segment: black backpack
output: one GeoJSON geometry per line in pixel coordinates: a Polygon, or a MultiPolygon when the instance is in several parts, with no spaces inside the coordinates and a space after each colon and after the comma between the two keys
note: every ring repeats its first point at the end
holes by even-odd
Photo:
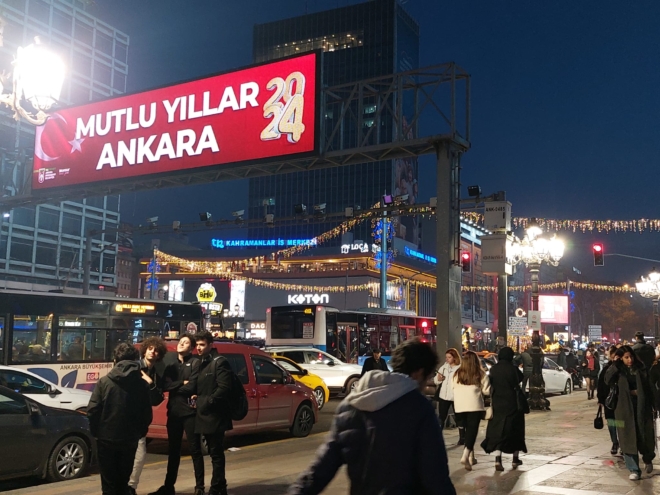
{"type": "MultiPolygon", "coordinates": [[[[246,417],[249,409],[249,406],[246,393],[243,385],[235,372],[231,366],[231,362],[228,361],[230,365],[231,383],[231,392],[229,402],[229,411],[232,421],[240,421],[246,417]]],[[[222,356],[218,356],[214,359],[215,363],[222,356]]]]}

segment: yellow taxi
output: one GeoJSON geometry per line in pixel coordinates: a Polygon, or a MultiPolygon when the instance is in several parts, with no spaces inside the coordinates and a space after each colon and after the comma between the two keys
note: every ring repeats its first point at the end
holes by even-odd
{"type": "Polygon", "coordinates": [[[295,380],[300,382],[308,387],[312,390],[318,406],[319,411],[320,411],[329,398],[330,394],[329,390],[322,378],[317,375],[313,374],[302,368],[296,363],[290,359],[282,356],[273,355],[272,357],[277,361],[279,365],[291,374],[295,380]]]}

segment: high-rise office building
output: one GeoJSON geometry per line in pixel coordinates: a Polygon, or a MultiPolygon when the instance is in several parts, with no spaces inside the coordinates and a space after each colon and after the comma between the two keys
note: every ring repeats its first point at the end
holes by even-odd
{"type": "MultiPolygon", "coordinates": [[[[368,2],[254,26],[253,57],[255,62],[262,62],[314,50],[323,51],[323,85],[331,86],[418,68],[419,60],[419,26],[397,0],[372,0],[368,2]]],[[[314,205],[325,204],[326,212],[341,212],[347,207],[369,208],[381,199],[384,193],[409,196],[409,202],[413,203],[417,195],[417,159],[391,160],[319,170],[249,179],[249,218],[260,218],[266,212],[275,214],[275,218],[293,216],[295,204],[305,204],[310,212],[314,205]]],[[[302,222],[296,225],[269,228],[265,226],[250,226],[249,234],[252,239],[277,238],[309,239],[335,226],[328,223],[318,224],[302,222]]],[[[396,236],[418,244],[418,227],[415,217],[402,217],[396,224],[396,236]]],[[[383,142],[391,139],[395,130],[394,123],[381,122],[379,133],[383,142]]],[[[364,126],[373,126],[377,105],[364,105],[364,126]]],[[[371,225],[364,225],[355,232],[355,238],[370,242],[371,225]]],[[[324,116],[326,126],[334,126],[340,116],[327,112],[324,116]]],[[[404,119],[411,116],[413,102],[403,101],[404,119]]],[[[347,132],[346,141],[353,139],[355,134],[347,132]]]]}
{"type": "MultiPolygon", "coordinates": [[[[0,70],[10,71],[12,60],[19,46],[28,46],[36,36],[61,56],[67,68],[67,75],[62,91],[60,105],[80,104],[124,93],[126,88],[128,36],[89,14],[86,9],[89,3],[79,0],[0,0],[0,10],[6,22],[0,56],[0,70]]],[[[77,289],[82,288],[82,267],[85,236],[87,232],[115,228],[119,223],[119,196],[79,199],[73,197],[69,201],[16,208],[3,214],[0,232],[0,287],[16,288],[28,290],[77,289]]],[[[9,110],[3,107],[0,111],[0,196],[16,195],[31,178],[31,166],[34,144],[34,126],[14,121],[9,110]]],[[[107,244],[114,241],[115,234],[105,234],[105,244],[101,247],[101,235],[95,237],[91,265],[91,289],[100,288],[114,291],[117,282],[115,273],[117,246],[107,244]]]]}

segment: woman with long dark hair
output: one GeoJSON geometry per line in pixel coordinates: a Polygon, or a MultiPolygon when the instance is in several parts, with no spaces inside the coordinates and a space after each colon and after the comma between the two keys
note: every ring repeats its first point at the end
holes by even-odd
{"type": "MultiPolygon", "coordinates": [[[[453,380],[455,372],[459,369],[461,362],[460,355],[456,349],[451,348],[446,351],[446,361],[439,369],[434,379],[436,386],[440,387],[438,398],[438,410],[440,422],[443,428],[445,424],[450,408],[453,404],[454,399],[453,388],[453,380]]],[[[459,426],[459,445],[464,441],[464,429],[459,426]]]]}
{"type": "Polygon", "coordinates": [[[489,376],[491,391],[491,405],[493,412],[492,418],[488,423],[486,437],[481,445],[486,453],[495,452],[496,458],[495,465],[496,471],[503,471],[502,460],[502,453],[513,454],[512,467],[516,468],[523,464],[519,457],[519,452],[527,452],[525,440],[525,417],[524,412],[518,410],[517,401],[517,391],[523,379],[523,373],[513,364],[514,352],[511,347],[504,347],[498,353],[498,363],[492,366],[489,372],[489,376]]]}
{"type": "Polygon", "coordinates": [[[605,405],[610,389],[605,382],[606,371],[613,365],[617,347],[613,344],[608,351],[609,360],[603,367],[598,379],[597,390],[597,398],[599,406],[604,410],[604,416],[607,423],[608,429],[612,443],[611,451],[611,455],[617,455],[619,448],[619,442],[617,436],[616,425],[614,411],[605,405]]]}
{"type": "Polygon", "coordinates": [[[655,439],[653,423],[653,414],[654,396],[646,369],[630,346],[624,345],[616,351],[613,365],[609,367],[605,373],[605,382],[609,387],[618,386],[618,400],[614,411],[620,448],[623,452],[626,466],[632,474],[628,477],[632,480],[639,480],[642,474],[639,463],[639,454],[642,454],[646,472],[651,473],[653,469],[652,461],[655,456],[655,439]]]}
{"type": "Polygon", "coordinates": [[[598,357],[591,349],[586,349],[581,365],[582,374],[586,381],[586,385],[588,397],[588,400],[593,399],[600,370],[600,365],[598,357]]]}
{"type": "Polygon", "coordinates": [[[464,355],[460,366],[453,377],[454,407],[458,424],[465,429],[465,446],[461,462],[468,471],[472,470],[472,465],[477,464],[474,455],[474,446],[478,432],[480,422],[484,415],[485,410],[483,396],[490,395],[490,380],[481,367],[477,354],[468,350],[464,355]]]}

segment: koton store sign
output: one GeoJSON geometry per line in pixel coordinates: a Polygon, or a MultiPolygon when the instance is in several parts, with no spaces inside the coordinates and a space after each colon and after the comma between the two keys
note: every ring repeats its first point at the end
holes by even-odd
{"type": "Polygon", "coordinates": [[[317,52],[159,89],[59,110],[51,115],[47,122],[36,129],[32,186],[35,190],[159,174],[171,173],[216,165],[225,165],[291,155],[313,153],[316,148],[317,52]]]}
{"type": "Polygon", "coordinates": [[[329,294],[287,294],[287,304],[291,305],[314,304],[329,304],[329,294]]]}

